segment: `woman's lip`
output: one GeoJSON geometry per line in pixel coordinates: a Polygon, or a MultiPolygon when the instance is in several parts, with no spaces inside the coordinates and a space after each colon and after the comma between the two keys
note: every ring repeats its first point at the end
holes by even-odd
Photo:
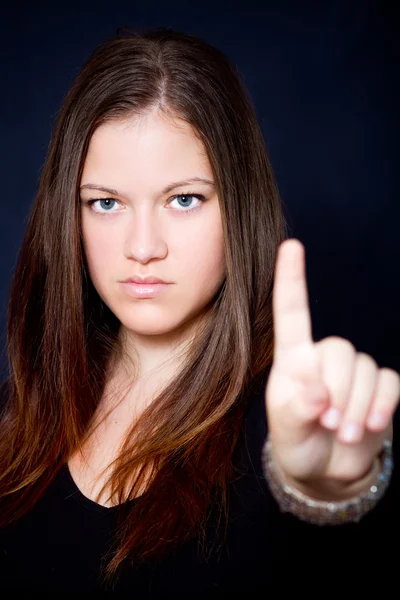
{"type": "Polygon", "coordinates": [[[143,279],[137,278],[129,279],[122,281],[125,283],[134,283],[143,284],[145,283],[150,284],[169,283],[162,280],[154,277],[150,277],[147,279],[143,279]]]}
{"type": "Polygon", "coordinates": [[[166,289],[169,284],[167,283],[138,283],[130,281],[121,283],[127,293],[129,295],[136,298],[152,298],[160,294],[166,289]]]}

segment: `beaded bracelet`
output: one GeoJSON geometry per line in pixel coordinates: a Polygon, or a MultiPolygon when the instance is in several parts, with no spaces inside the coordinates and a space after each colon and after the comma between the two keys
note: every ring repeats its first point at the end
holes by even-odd
{"type": "Polygon", "coordinates": [[[393,470],[392,445],[391,440],[385,440],[382,451],[377,459],[379,466],[379,473],[375,481],[367,491],[358,496],[342,501],[321,501],[309,497],[285,483],[272,456],[270,441],[268,437],[263,448],[263,465],[264,473],[272,493],[282,512],[289,512],[304,521],[319,525],[337,525],[346,523],[357,522],[374,507],[383,496],[387,489],[393,470]]]}

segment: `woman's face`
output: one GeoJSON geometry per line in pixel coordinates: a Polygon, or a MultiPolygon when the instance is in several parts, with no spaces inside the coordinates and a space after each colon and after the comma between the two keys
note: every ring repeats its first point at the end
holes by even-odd
{"type": "Polygon", "coordinates": [[[128,331],[138,335],[160,335],[185,330],[185,326],[195,323],[221,286],[225,273],[222,224],[218,199],[213,184],[212,171],[203,147],[187,123],[179,120],[172,122],[156,112],[145,117],[105,123],[96,130],[91,139],[81,181],[81,210],[83,242],[91,279],[100,297],[128,331]],[[134,277],[154,277],[166,281],[168,285],[134,284],[126,286],[121,282],[134,277]],[[208,180],[189,183],[193,178],[208,180]],[[86,203],[92,199],[97,199],[91,206],[86,203]]]}

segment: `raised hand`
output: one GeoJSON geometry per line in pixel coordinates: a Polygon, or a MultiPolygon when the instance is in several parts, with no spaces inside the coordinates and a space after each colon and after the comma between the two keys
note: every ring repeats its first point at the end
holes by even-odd
{"type": "Polygon", "coordinates": [[[384,441],[392,435],[392,417],[400,397],[400,375],[391,368],[378,368],[376,361],[368,354],[358,353],[349,340],[332,336],[315,343],[312,338],[312,328],[307,292],[304,245],[298,240],[292,238],[283,242],[278,250],[273,293],[274,341],[274,357],[265,392],[269,431],[274,457],[288,481],[301,489],[309,488],[329,493],[338,484],[349,485],[363,478],[369,470],[384,441]]]}

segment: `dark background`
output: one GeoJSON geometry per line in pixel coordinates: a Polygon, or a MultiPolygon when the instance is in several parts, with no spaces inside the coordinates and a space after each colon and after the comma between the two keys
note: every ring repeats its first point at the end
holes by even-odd
{"type": "MultiPolygon", "coordinates": [[[[195,34],[220,48],[239,67],[254,103],[278,183],[292,237],[300,239],[305,245],[310,303],[315,341],[333,334],[349,339],[358,350],[372,355],[380,365],[400,370],[399,263],[400,256],[398,143],[399,133],[399,20],[392,3],[376,0],[225,2],[159,2],[86,2],[73,3],[14,3],[1,9],[0,28],[1,89],[0,100],[0,171],[2,185],[0,231],[0,343],[5,350],[6,311],[11,276],[59,107],[77,72],[96,45],[114,34],[118,26],[151,28],[165,26],[195,34]]],[[[7,370],[4,354],[0,368],[7,370]]]]}

